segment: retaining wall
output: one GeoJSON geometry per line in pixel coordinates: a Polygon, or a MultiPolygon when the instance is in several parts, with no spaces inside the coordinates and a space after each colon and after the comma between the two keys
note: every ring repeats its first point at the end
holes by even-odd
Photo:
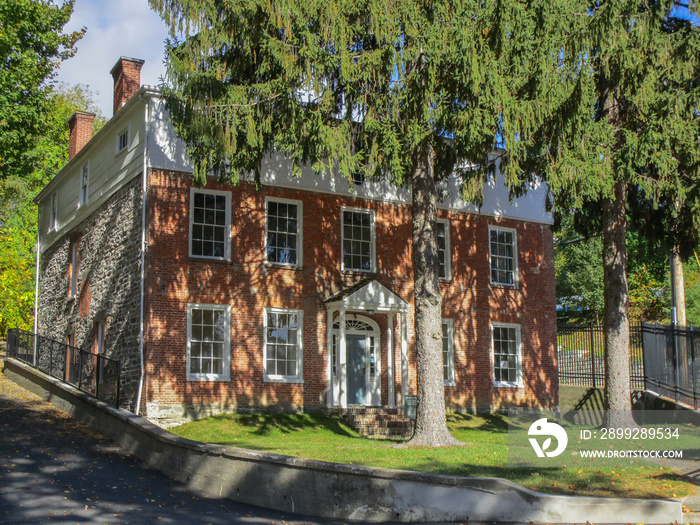
{"type": "Polygon", "coordinates": [[[11,379],[114,440],[123,448],[169,476],[190,486],[212,494],[267,508],[330,518],[367,521],[467,521],[537,523],[664,523],[683,522],[681,503],[675,500],[640,500],[546,495],[534,492],[502,479],[490,478],[469,478],[337,464],[196,442],[178,437],[131,413],[109,406],[14,359],[6,359],[4,372],[11,379]]]}

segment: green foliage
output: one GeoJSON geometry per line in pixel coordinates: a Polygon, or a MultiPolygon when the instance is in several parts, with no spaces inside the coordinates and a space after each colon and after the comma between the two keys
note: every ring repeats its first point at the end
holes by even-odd
{"type": "Polygon", "coordinates": [[[69,0],[58,7],[48,0],[0,0],[0,180],[10,177],[23,178],[34,170],[36,158],[29,154],[36,146],[36,141],[47,129],[48,124],[44,118],[47,108],[47,100],[52,88],[47,83],[54,75],[61,62],[75,53],[75,44],[83,36],[83,30],[63,35],[62,30],[72,14],[74,0],[69,0]]]}
{"type": "Polygon", "coordinates": [[[696,327],[700,327],[700,256],[699,258],[697,249],[690,258],[685,262],[684,267],[686,307],[686,316],[688,325],[692,325],[696,327]]]}
{"type": "Polygon", "coordinates": [[[0,181],[0,337],[9,328],[31,329],[33,322],[37,209],[32,201],[41,189],[67,161],[68,154],[69,134],[66,121],[77,110],[93,112],[97,114],[94,125],[95,133],[106,121],[94,104],[90,90],[83,85],[69,86],[62,84],[48,96],[44,117],[46,132],[37,140],[36,145],[27,155],[36,167],[29,175],[22,177],[12,174],[0,181]]]}
{"type": "Polygon", "coordinates": [[[602,239],[598,237],[593,237],[577,242],[571,242],[584,238],[573,228],[573,216],[568,215],[563,218],[560,230],[555,234],[556,242],[561,245],[556,248],[555,255],[556,288],[557,302],[567,312],[563,313],[566,317],[578,321],[583,321],[592,319],[598,321],[602,318],[604,306],[603,289],[602,239]]]}
{"type": "MultiPolygon", "coordinates": [[[[195,178],[202,184],[208,171],[235,183],[241,174],[258,172],[262,158],[274,148],[292,159],[295,175],[309,162],[316,171],[336,169],[347,178],[359,170],[371,177],[391,176],[396,183],[405,183],[419,155],[430,145],[435,151],[435,171],[438,178],[457,171],[469,182],[494,168],[493,162],[486,162],[501,126],[501,106],[507,87],[505,56],[529,45],[530,27],[514,33],[512,23],[523,18],[524,6],[516,2],[454,3],[384,0],[278,1],[248,0],[239,2],[150,0],[150,5],[159,11],[175,32],[185,30],[186,38],[169,43],[167,77],[172,87],[164,86],[175,125],[195,163],[195,178]],[[477,162],[477,169],[465,169],[469,162],[477,162]]],[[[470,196],[478,200],[481,184],[467,184],[470,196]]],[[[523,64],[511,64],[508,74],[515,74],[523,64]]]]}

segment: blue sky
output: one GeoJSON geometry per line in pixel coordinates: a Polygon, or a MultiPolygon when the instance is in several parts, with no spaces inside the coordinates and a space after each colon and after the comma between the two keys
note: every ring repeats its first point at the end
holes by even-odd
{"type": "Polygon", "coordinates": [[[145,60],[141,78],[142,84],[157,85],[160,77],[164,74],[163,58],[164,54],[164,42],[167,36],[167,30],[164,23],[156,13],[150,10],[147,0],[76,0],[74,14],[65,29],[71,32],[85,26],[87,30],[83,39],[77,43],[77,55],[62,64],[56,80],[72,85],[80,83],[89,85],[104,116],[108,118],[112,117],[112,91],[113,81],[109,72],[121,55],[145,60]]]}

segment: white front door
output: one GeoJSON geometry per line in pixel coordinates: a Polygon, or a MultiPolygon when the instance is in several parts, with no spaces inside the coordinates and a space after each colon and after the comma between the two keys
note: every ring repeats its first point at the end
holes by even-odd
{"type": "Polygon", "coordinates": [[[379,330],[377,325],[372,320],[359,316],[346,320],[346,355],[347,365],[346,384],[341,386],[337,371],[339,367],[339,357],[337,352],[339,336],[337,322],[334,326],[334,332],[332,338],[332,359],[334,364],[332,368],[334,388],[334,404],[338,407],[340,398],[340,390],[344,389],[347,393],[347,402],[349,406],[355,405],[376,406],[381,405],[381,367],[379,330]]]}

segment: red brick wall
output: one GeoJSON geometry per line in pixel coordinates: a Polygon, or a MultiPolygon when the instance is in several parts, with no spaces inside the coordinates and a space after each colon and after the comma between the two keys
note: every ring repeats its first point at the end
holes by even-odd
{"type": "MultiPolygon", "coordinates": [[[[415,392],[415,375],[410,210],[408,206],[273,187],[260,192],[247,182],[231,189],[210,182],[206,188],[232,192],[231,262],[196,260],[188,256],[190,175],[156,171],[151,173],[148,201],[148,249],[146,272],[146,377],[145,401],[163,404],[186,404],[326,406],[326,310],[322,300],[358,281],[371,276],[409,302],[408,325],[410,391],[415,392]],[[186,381],[187,303],[231,304],[231,382],[186,381]],[[303,385],[263,382],[263,310],[266,306],[303,309],[303,385]],[[303,269],[291,269],[264,264],[265,195],[303,201],[303,269]],[[375,210],[377,274],[341,272],[341,209],[342,205],[375,210]]],[[[454,319],[456,387],[446,387],[447,406],[471,408],[494,408],[513,405],[549,406],[557,403],[556,332],[552,235],[548,225],[441,211],[439,217],[451,219],[452,281],[443,285],[443,317],[454,319]],[[491,362],[491,321],[521,324],[524,389],[493,388],[491,362]],[[517,229],[519,284],[515,290],[489,285],[488,224],[497,224],[517,229]]],[[[387,402],[387,316],[379,313],[370,317],[380,325],[381,335],[382,402],[387,402]]],[[[397,398],[401,391],[400,320],[394,317],[394,370],[397,398]]]]}

